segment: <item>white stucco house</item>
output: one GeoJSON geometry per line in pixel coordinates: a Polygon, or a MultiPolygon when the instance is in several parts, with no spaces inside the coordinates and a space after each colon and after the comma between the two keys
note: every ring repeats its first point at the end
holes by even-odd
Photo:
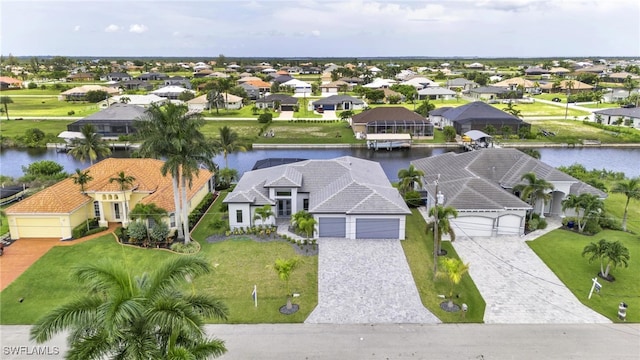
{"type": "Polygon", "coordinates": [[[311,84],[307,83],[307,82],[296,79],[292,79],[285,82],[280,85],[282,87],[288,87],[294,90],[293,96],[310,96],[312,92],[312,88],[311,84]]]}
{"type": "Polygon", "coordinates": [[[435,205],[437,197],[439,205],[454,207],[458,213],[457,218],[449,219],[456,235],[475,237],[491,237],[499,235],[523,235],[527,211],[532,210],[542,216],[570,216],[574,214],[562,211],[562,201],[570,194],[579,195],[583,193],[589,193],[604,199],[607,195],[603,192],[564,173],[516,149],[502,148],[489,148],[457,154],[452,152],[412,161],[411,164],[426,174],[423,183],[426,194],[426,205],[428,209],[435,205]],[[533,207],[522,200],[514,193],[514,186],[524,183],[521,176],[530,172],[552,184],[554,188],[550,192],[552,196],[549,202],[538,201],[533,207]]]}
{"type": "Polygon", "coordinates": [[[612,108],[595,111],[590,116],[592,121],[596,122],[599,120],[602,124],[609,125],[617,125],[618,123],[623,126],[640,129],[640,108],[636,107],[632,108],[612,108]]]}
{"type": "Polygon", "coordinates": [[[314,236],[319,237],[362,239],[405,239],[406,215],[411,213],[397,190],[392,186],[379,163],[348,156],[326,160],[308,160],[246,172],[242,177],[233,191],[225,198],[224,203],[228,204],[229,222],[231,229],[249,227],[262,224],[260,220],[254,220],[255,209],[269,204],[276,216],[264,221],[268,224],[274,224],[278,221],[290,221],[291,215],[302,210],[308,211],[313,216],[317,223],[314,236]]]}

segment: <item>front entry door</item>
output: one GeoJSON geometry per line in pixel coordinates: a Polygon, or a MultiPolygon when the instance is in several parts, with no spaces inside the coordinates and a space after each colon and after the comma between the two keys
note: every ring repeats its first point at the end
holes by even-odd
{"type": "Polygon", "coordinates": [[[278,202],[278,216],[281,217],[291,216],[291,200],[289,199],[279,199],[278,202]]]}
{"type": "Polygon", "coordinates": [[[119,203],[115,203],[113,204],[114,218],[116,220],[120,220],[121,218],[120,209],[120,205],[119,203]]]}

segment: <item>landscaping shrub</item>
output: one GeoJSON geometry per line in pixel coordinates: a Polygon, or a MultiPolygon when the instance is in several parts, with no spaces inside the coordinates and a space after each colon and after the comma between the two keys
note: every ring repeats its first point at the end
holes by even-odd
{"type": "Polygon", "coordinates": [[[405,193],[404,198],[404,199],[406,203],[409,207],[418,207],[422,205],[422,201],[420,193],[417,191],[409,191],[405,193]]]}
{"type": "Polygon", "coordinates": [[[169,228],[167,224],[163,222],[158,222],[151,229],[150,228],[149,235],[151,239],[154,243],[165,242],[166,242],[167,238],[169,234],[169,228]]]}
{"type": "Polygon", "coordinates": [[[263,123],[264,124],[272,122],[273,116],[271,113],[264,113],[260,115],[259,114],[258,121],[259,123],[263,123]]]}
{"type": "Polygon", "coordinates": [[[190,254],[197,253],[199,249],[199,248],[198,244],[194,241],[191,242],[187,244],[181,243],[176,243],[172,244],[170,248],[171,250],[179,253],[190,254]]]}
{"type": "Polygon", "coordinates": [[[97,217],[92,219],[89,219],[88,223],[84,222],[76,226],[72,231],[72,238],[77,239],[89,235],[105,230],[106,230],[106,227],[98,227],[98,221],[97,217]]]}
{"type": "Polygon", "coordinates": [[[204,214],[214,200],[214,196],[212,193],[208,193],[198,205],[191,213],[188,218],[189,223],[189,227],[191,230],[204,214]]]}
{"type": "Polygon", "coordinates": [[[141,240],[143,240],[147,238],[147,230],[146,225],[141,222],[135,221],[130,223],[127,229],[127,233],[130,239],[141,240]]]}
{"type": "Polygon", "coordinates": [[[74,110],[70,110],[69,112],[68,110],[68,115],[71,116],[75,114],[75,111],[74,110]]]}
{"type": "Polygon", "coordinates": [[[129,238],[127,229],[122,227],[119,227],[115,229],[114,233],[117,237],[121,243],[125,243],[129,241],[129,238]]]}

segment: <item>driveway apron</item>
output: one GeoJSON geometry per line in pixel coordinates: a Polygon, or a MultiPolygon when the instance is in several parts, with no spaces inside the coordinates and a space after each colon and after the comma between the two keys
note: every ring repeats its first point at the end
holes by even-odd
{"type": "MultiPolygon", "coordinates": [[[[452,244],[463,261],[470,264],[469,272],[486,303],[484,319],[485,323],[512,324],[542,324],[611,323],[608,319],[582,304],[560,280],[528,246],[525,242],[542,234],[539,230],[524,237],[514,236],[503,236],[491,238],[474,238],[459,236],[452,244]]],[[[584,280],[590,283],[590,278],[584,280]]],[[[548,231],[554,227],[550,225],[548,231]]]]}
{"type": "Polygon", "coordinates": [[[323,238],[319,239],[318,305],[304,323],[357,324],[390,323],[440,323],[438,319],[422,305],[415,283],[399,240],[362,240],[323,238]]]}

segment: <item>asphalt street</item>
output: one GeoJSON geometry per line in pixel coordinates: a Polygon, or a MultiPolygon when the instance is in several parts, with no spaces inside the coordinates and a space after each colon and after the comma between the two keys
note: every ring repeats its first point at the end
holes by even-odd
{"type": "MultiPolygon", "coordinates": [[[[303,324],[260,324],[256,325],[206,325],[207,333],[225,341],[228,352],[219,359],[259,359],[263,360],[278,359],[469,359],[479,360],[500,359],[617,359],[640,359],[640,324],[521,325],[467,324],[455,324],[329,325],[303,324]]],[[[48,343],[37,345],[28,341],[29,326],[0,326],[2,351],[0,358],[4,360],[27,359],[61,359],[67,346],[63,336],[58,336],[48,343]]]]}

